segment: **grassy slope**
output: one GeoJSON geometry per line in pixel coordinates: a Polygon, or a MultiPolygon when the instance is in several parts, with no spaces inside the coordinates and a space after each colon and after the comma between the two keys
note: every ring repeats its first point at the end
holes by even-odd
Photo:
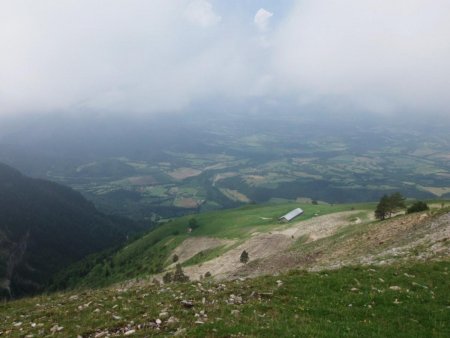
{"type": "Polygon", "coordinates": [[[310,218],[317,214],[321,215],[353,209],[373,209],[375,204],[366,204],[318,205],[295,203],[282,203],[284,204],[250,205],[236,209],[210,212],[191,216],[185,216],[164,224],[112,254],[96,256],[73,266],[55,278],[55,285],[59,287],[88,286],[88,287],[105,286],[115,282],[156,273],[162,271],[173,249],[189,236],[212,236],[221,238],[246,239],[252,232],[257,231],[261,232],[268,231],[274,226],[279,226],[277,218],[297,207],[301,207],[306,212],[298,219],[305,220],[310,218]],[[189,221],[193,216],[198,221],[199,227],[190,234],[186,233],[189,221]]]}
{"type": "Polygon", "coordinates": [[[184,330],[182,336],[199,337],[249,336],[254,337],[321,336],[384,337],[448,337],[450,333],[450,282],[449,275],[450,261],[409,264],[402,266],[345,268],[339,270],[316,273],[296,272],[275,277],[261,277],[250,280],[228,282],[217,284],[211,281],[164,286],[140,285],[81,291],[77,294],[71,293],[61,293],[20,300],[0,305],[0,332],[9,337],[22,337],[28,334],[38,336],[51,334],[51,328],[62,327],[53,337],[83,336],[90,337],[99,332],[122,333],[131,329],[136,330],[132,337],[142,337],[172,334],[178,330],[184,330]],[[179,302],[184,299],[193,300],[194,308],[186,309],[179,302]],[[228,304],[232,294],[242,298],[242,304],[228,304]],[[163,311],[168,315],[157,329],[155,322],[163,311]],[[170,315],[179,320],[170,325],[167,319],[170,315]],[[282,285],[278,288],[276,280],[282,280],[282,285]],[[195,316],[202,311],[208,316],[195,316]]]}

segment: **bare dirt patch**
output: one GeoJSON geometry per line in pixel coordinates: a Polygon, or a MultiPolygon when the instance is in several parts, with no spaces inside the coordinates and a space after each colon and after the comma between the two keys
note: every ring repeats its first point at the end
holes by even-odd
{"type": "Polygon", "coordinates": [[[216,183],[224,179],[233,177],[238,176],[238,173],[236,172],[228,172],[224,173],[220,173],[214,176],[212,184],[214,187],[216,184],[216,183]]]}
{"type": "Polygon", "coordinates": [[[450,214],[445,214],[435,218],[430,217],[426,212],[421,214],[414,214],[398,217],[382,222],[373,223],[364,231],[330,241],[325,240],[310,251],[310,255],[317,254],[315,260],[307,264],[300,262],[295,266],[316,271],[326,269],[338,268],[346,265],[373,264],[387,264],[395,261],[416,259],[421,260],[436,257],[450,257],[450,214]]]}
{"type": "Polygon", "coordinates": [[[196,208],[202,203],[200,202],[202,201],[191,198],[179,198],[174,201],[174,205],[178,207],[185,208],[196,208]]]}
{"type": "Polygon", "coordinates": [[[250,199],[245,195],[236,190],[233,190],[224,188],[220,188],[220,191],[228,198],[234,201],[246,203],[250,202],[250,199]]]}
{"type": "Polygon", "coordinates": [[[244,175],[243,178],[246,183],[251,186],[256,186],[261,183],[263,183],[266,181],[266,177],[265,176],[257,175],[244,175]]]}
{"type": "Polygon", "coordinates": [[[274,232],[275,233],[279,233],[291,237],[298,238],[303,236],[308,235],[311,241],[315,240],[332,235],[335,232],[340,228],[350,223],[349,218],[353,215],[359,213],[359,211],[350,211],[346,212],[342,212],[316,217],[308,220],[295,223],[288,228],[283,230],[274,232]]]}
{"type": "Polygon", "coordinates": [[[210,237],[190,237],[183,241],[172,253],[171,258],[175,253],[179,258],[179,262],[181,263],[191,258],[202,251],[203,251],[225,245],[227,246],[232,245],[235,241],[229,240],[210,237]]]}
{"type": "Polygon", "coordinates": [[[178,168],[168,173],[171,177],[177,180],[182,180],[187,178],[196,176],[200,175],[202,171],[197,169],[192,168],[180,167],[182,168],[178,168]]]}
{"type": "MultiPolygon", "coordinates": [[[[316,217],[312,219],[289,224],[289,228],[284,228],[280,230],[267,233],[255,233],[248,239],[242,243],[228,251],[219,257],[199,265],[185,268],[185,272],[193,279],[198,279],[207,272],[209,272],[218,279],[225,279],[233,276],[240,271],[247,268],[247,265],[240,263],[239,259],[243,250],[246,250],[249,254],[250,261],[265,260],[285,252],[295,242],[296,238],[306,235],[316,239],[332,234],[337,229],[349,223],[348,218],[353,214],[358,212],[355,211],[338,213],[316,217]]],[[[249,270],[248,275],[264,273],[264,271],[257,268],[251,274],[249,270]]],[[[277,271],[281,270],[284,266],[276,266],[277,271]]]]}
{"type": "Polygon", "coordinates": [[[448,193],[450,193],[450,187],[440,187],[422,186],[418,186],[420,190],[423,190],[431,193],[438,197],[442,197],[444,195],[448,193]]]}
{"type": "MultiPolygon", "coordinates": [[[[302,269],[314,271],[338,268],[348,265],[373,264],[385,264],[402,260],[448,259],[450,255],[450,212],[433,218],[426,213],[419,214],[401,215],[382,222],[372,222],[370,215],[362,216],[360,211],[350,211],[321,216],[287,225],[268,233],[252,233],[249,239],[229,241],[229,250],[220,256],[204,263],[185,268],[185,273],[195,280],[209,271],[216,279],[231,279],[239,277],[252,277],[268,274],[275,274],[294,269],[302,269]],[[243,250],[248,251],[250,260],[247,264],[241,263],[239,259],[243,250]],[[354,214],[359,214],[355,221],[354,214]]],[[[224,240],[209,238],[198,239],[192,238],[184,242],[175,252],[185,260],[204,250],[222,245],[224,240]]]]}
{"type": "Polygon", "coordinates": [[[129,177],[128,180],[130,184],[131,185],[135,186],[152,185],[158,183],[156,179],[152,176],[148,175],[147,176],[143,176],[129,177]]]}
{"type": "Polygon", "coordinates": [[[207,272],[210,272],[216,279],[224,279],[230,277],[233,273],[241,268],[244,264],[240,262],[240,255],[245,250],[249,253],[250,260],[259,259],[275,254],[275,253],[288,247],[293,242],[290,238],[284,235],[278,234],[274,234],[264,233],[252,237],[236,247],[231,249],[219,257],[201,264],[186,268],[185,271],[192,279],[198,279],[207,272]]]}

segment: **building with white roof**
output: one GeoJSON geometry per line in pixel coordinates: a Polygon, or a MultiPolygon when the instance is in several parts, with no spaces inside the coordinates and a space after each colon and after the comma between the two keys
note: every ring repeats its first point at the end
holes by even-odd
{"type": "Polygon", "coordinates": [[[304,211],[300,208],[296,208],[278,219],[281,221],[286,222],[292,221],[291,220],[300,215],[304,213],[304,211]]]}

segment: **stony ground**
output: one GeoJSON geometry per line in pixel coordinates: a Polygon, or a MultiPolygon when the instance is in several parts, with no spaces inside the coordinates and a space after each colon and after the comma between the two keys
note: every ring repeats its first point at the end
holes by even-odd
{"type": "Polygon", "coordinates": [[[179,284],[161,284],[151,276],[145,279],[129,281],[109,288],[76,290],[68,293],[57,293],[0,304],[0,337],[73,337],[92,338],[123,336],[144,337],[159,336],[207,337],[343,336],[364,337],[393,336],[416,337],[450,337],[450,278],[450,212],[434,211],[432,215],[428,213],[400,215],[382,222],[375,222],[367,215],[355,212],[337,213],[287,225],[266,233],[255,233],[246,239],[231,241],[208,238],[191,239],[176,249],[182,260],[188,259],[200,251],[222,245],[230,245],[230,249],[222,255],[208,262],[186,268],[184,272],[195,278],[209,270],[215,277],[179,284]],[[250,260],[247,264],[239,263],[240,252],[245,249],[249,252],[250,260]]]}
{"type": "MultiPolygon", "coordinates": [[[[205,262],[185,268],[185,273],[197,281],[209,271],[218,280],[232,279],[238,277],[252,277],[269,274],[271,275],[295,269],[318,270],[338,268],[343,266],[363,264],[386,264],[401,259],[415,259],[419,260],[450,256],[450,213],[443,213],[438,216],[432,216],[429,212],[406,215],[399,215],[382,222],[374,221],[371,212],[349,211],[320,216],[307,220],[281,226],[273,231],[264,233],[254,232],[246,239],[227,242],[229,250],[217,257],[205,262]],[[246,264],[240,263],[239,258],[244,249],[249,253],[250,261],[246,264]]],[[[223,240],[211,238],[187,239],[175,252],[182,255],[185,260],[203,250],[224,244],[223,240]]]]}
{"type": "MultiPolygon", "coordinates": [[[[304,221],[298,221],[291,224],[281,225],[279,229],[264,233],[254,232],[250,237],[243,240],[225,241],[221,239],[203,237],[186,239],[173,253],[183,258],[182,261],[186,260],[203,250],[224,245],[228,245],[230,249],[223,254],[211,260],[197,265],[191,266],[185,268],[185,273],[193,279],[197,279],[209,272],[217,279],[227,279],[234,276],[236,272],[242,269],[243,265],[239,260],[240,255],[244,249],[249,253],[250,259],[253,261],[269,259],[281,253],[287,253],[287,251],[297,240],[303,236],[309,236],[311,241],[319,239],[333,234],[344,226],[349,224],[351,216],[360,213],[360,211],[349,211],[320,216],[304,221]]],[[[280,271],[285,267],[282,264],[280,271]]]]}
{"type": "Polygon", "coordinates": [[[208,280],[178,284],[160,285],[149,282],[128,283],[98,290],[76,290],[71,292],[46,295],[0,304],[0,337],[67,337],[90,338],[129,336],[134,337],[167,336],[196,337],[344,337],[448,337],[450,332],[450,282],[449,275],[450,261],[415,264],[407,263],[400,265],[378,267],[373,266],[318,272],[297,272],[267,277],[220,282],[208,280]]]}

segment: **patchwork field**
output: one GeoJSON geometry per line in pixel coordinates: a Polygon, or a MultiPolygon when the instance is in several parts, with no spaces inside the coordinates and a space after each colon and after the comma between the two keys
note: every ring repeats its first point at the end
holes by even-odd
{"type": "Polygon", "coordinates": [[[410,198],[450,198],[450,164],[448,160],[450,144],[449,134],[443,131],[434,133],[432,138],[425,132],[407,130],[398,126],[356,128],[352,126],[332,126],[322,122],[312,122],[285,120],[280,116],[279,120],[254,120],[244,124],[229,120],[223,122],[203,120],[186,122],[186,128],[190,128],[190,143],[186,144],[176,139],[160,146],[147,157],[130,155],[86,160],[72,167],[67,164],[60,168],[54,166],[46,172],[45,177],[70,185],[83,193],[103,210],[140,220],[151,220],[237,206],[253,202],[264,203],[278,199],[294,201],[298,198],[325,201],[329,203],[362,202],[378,200],[383,194],[398,191],[410,198]]]}

